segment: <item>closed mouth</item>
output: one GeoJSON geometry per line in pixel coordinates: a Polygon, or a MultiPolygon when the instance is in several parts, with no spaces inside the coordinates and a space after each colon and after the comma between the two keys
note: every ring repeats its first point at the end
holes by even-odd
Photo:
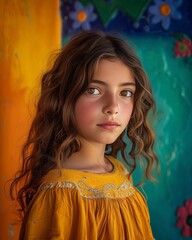
{"type": "Polygon", "coordinates": [[[104,122],[106,123],[97,124],[97,126],[104,128],[109,130],[114,129],[120,126],[121,125],[115,122],[104,122]]]}

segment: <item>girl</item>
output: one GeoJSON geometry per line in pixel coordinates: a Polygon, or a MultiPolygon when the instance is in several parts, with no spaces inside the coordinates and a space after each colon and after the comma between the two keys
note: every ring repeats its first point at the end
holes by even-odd
{"type": "Polygon", "coordinates": [[[12,184],[11,188],[12,198],[14,190],[20,183],[24,183],[16,195],[21,207],[21,211],[24,216],[19,239],[28,239],[97,240],[121,240],[125,239],[134,240],[149,240],[153,239],[147,206],[144,198],[138,190],[133,186],[131,176],[137,165],[137,161],[141,158],[146,161],[145,175],[147,179],[152,179],[151,172],[154,166],[158,161],[153,149],[154,141],[154,134],[146,118],[149,111],[155,104],[147,77],[137,56],[129,45],[117,37],[100,32],[86,31],[74,37],[59,53],[51,69],[42,78],[41,94],[37,106],[36,114],[31,126],[27,141],[23,149],[23,167],[12,184]],[[122,163],[115,159],[119,151],[130,170],[128,171],[122,163]],[[127,155],[126,146],[127,141],[129,152],[127,155]]]}

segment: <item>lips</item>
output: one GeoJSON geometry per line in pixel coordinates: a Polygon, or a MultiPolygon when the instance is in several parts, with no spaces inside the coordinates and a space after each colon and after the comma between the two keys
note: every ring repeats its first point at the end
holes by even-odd
{"type": "Polygon", "coordinates": [[[97,124],[97,126],[103,128],[107,130],[113,130],[119,127],[121,125],[115,122],[103,122],[105,123],[97,124]]]}

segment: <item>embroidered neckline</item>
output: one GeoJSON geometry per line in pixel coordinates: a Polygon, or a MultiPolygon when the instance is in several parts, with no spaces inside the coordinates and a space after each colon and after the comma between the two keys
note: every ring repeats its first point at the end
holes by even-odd
{"type": "Polygon", "coordinates": [[[42,192],[40,191],[51,189],[73,189],[77,190],[80,195],[84,198],[92,199],[103,198],[114,198],[112,199],[121,198],[125,198],[130,196],[135,193],[135,189],[130,181],[127,176],[128,172],[126,168],[122,166],[122,169],[119,164],[114,161],[109,156],[109,160],[113,166],[113,171],[107,173],[103,173],[99,174],[90,172],[85,172],[80,170],[62,169],[57,169],[57,172],[53,172],[48,176],[44,180],[38,191],[42,192]],[[99,177],[99,181],[97,181],[97,177],[99,177]],[[102,181],[100,177],[104,179],[102,181]],[[105,176],[108,178],[103,178],[105,176]]]}
{"type": "Polygon", "coordinates": [[[134,194],[135,190],[131,182],[126,179],[121,183],[118,186],[112,183],[104,184],[100,187],[96,188],[93,188],[86,184],[83,180],[79,180],[78,182],[71,182],[73,181],[66,182],[58,181],[53,183],[53,182],[46,183],[40,186],[39,191],[40,192],[44,190],[51,189],[60,189],[65,188],[70,189],[74,189],[78,190],[78,191],[83,198],[93,199],[104,198],[113,198],[111,199],[120,198],[125,198],[130,196],[134,194]]]}

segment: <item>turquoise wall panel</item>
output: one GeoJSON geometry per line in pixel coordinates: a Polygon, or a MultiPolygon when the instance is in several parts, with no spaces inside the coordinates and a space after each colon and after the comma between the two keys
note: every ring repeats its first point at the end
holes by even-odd
{"type": "MultiPolygon", "coordinates": [[[[149,76],[152,86],[157,105],[157,110],[154,119],[152,123],[156,133],[156,143],[155,147],[160,161],[161,173],[156,184],[147,182],[143,188],[147,198],[151,216],[151,220],[155,239],[160,240],[180,240],[184,239],[180,229],[176,228],[177,216],[177,211],[178,207],[184,205],[187,199],[192,199],[192,162],[191,158],[192,136],[192,113],[191,109],[192,99],[192,59],[188,58],[174,58],[173,53],[173,47],[175,43],[175,38],[170,37],[154,36],[141,36],[129,37],[136,49],[149,76]]],[[[140,178],[140,173],[138,170],[133,179],[138,182],[140,178]]]]}

